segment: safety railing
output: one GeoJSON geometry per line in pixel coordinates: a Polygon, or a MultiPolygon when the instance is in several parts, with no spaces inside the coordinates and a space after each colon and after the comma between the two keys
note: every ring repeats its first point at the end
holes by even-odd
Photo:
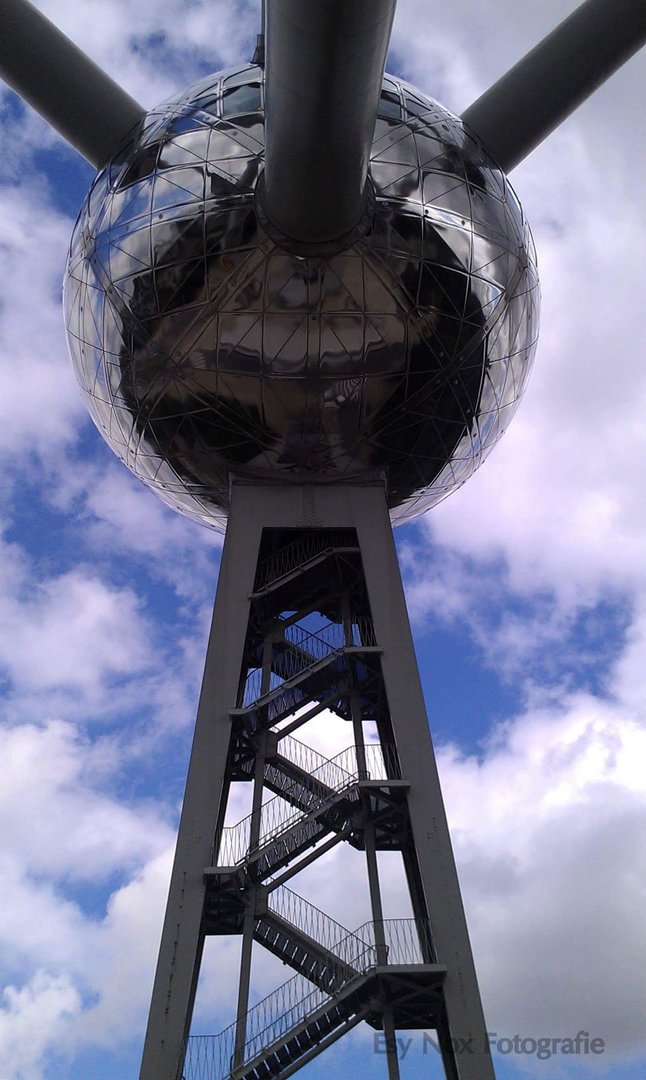
{"type": "MultiPolygon", "coordinates": [[[[340,987],[349,985],[356,976],[365,975],[380,962],[376,945],[365,946],[365,941],[375,941],[375,926],[369,921],[348,937],[359,943],[358,951],[339,967],[340,983],[333,996],[316,987],[302,975],[297,975],[279,987],[249,1010],[246,1017],[246,1040],[240,1065],[251,1061],[271,1046],[288,1037],[289,1033],[325,1005],[336,1001],[340,987]]],[[[233,1074],[236,1027],[235,1022],[216,1036],[196,1035],[188,1038],[185,1065],[185,1080],[226,1080],[233,1074]]],[[[430,932],[427,920],[403,919],[389,919],[382,922],[386,943],[388,964],[416,966],[430,962],[430,932]]]]}
{"type": "Polygon", "coordinates": [[[258,565],[253,591],[260,591],[294,570],[302,567],[310,561],[327,551],[338,549],[357,548],[357,538],[353,531],[324,532],[314,531],[308,535],[303,535],[266,558],[258,565]]]}
{"type": "MultiPolygon", "coordinates": [[[[408,919],[386,919],[380,924],[383,930],[388,965],[416,965],[436,962],[433,947],[429,919],[408,919]]],[[[367,922],[355,931],[356,936],[377,947],[377,931],[375,922],[367,922]]]]}
{"type": "Polygon", "coordinates": [[[345,648],[375,646],[376,642],[372,620],[363,617],[354,620],[347,631],[342,623],[327,622],[314,632],[295,623],[285,627],[283,639],[273,645],[272,668],[268,687],[263,685],[263,670],[260,666],[249,670],[245,681],[242,706],[246,707],[260,700],[264,694],[272,693],[280,684],[302,674],[314,665],[336,654],[341,654],[345,648]]]}
{"type": "MultiPolygon", "coordinates": [[[[359,776],[356,747],[349,747],[330,760],[323,759],[323,763],[309,772],[307,779],[315,782],[309,790],[302,781],[295,780],[293,784],[299,784],[303,790],[303,800],[297,810],[282,793],[264,802],[259,811],[252,812],[235,825],[223,828],[217,853],[214,846],[212,865],[236,866],[242,863],[250,853],[251,837],[255,831],[254,827],[259,817],[258,836],[258,849],[267,845],[281,836],[318,809],[322,809],[333,801],[334,797],[353,786],[361,779],[384,779],[398,775],[394,751],[377,744],[366,744],[365,749],[367,771],[364,776],[359,776]],[[327,792],[322,798],[317,790],[317,784],[323,785],[327,792]]],[[[285,737],[278,745],[286,744],[289,737],[285,737]]]]}
{"type": "Polygon", "coordinates": [[[354,957],[362,952],[365,947],[375,943],[370,940],[362,941],[359,935],[351,932],[307,900],[283,885],[269,892],[268,897],[268,910],[317,943],[335,959],[346,965],[351,964],[354,957]]]}
{"type": "Polygon", "coordinates": [[[268,696],[264,699],[255,699],[247,702],[243,700],[243,707],[249,714],[247,722],[250,731],[255,732],[261,724],[266,728],[278,723],[293,713],[298,709],[310,703],[312,699],[305,689],[298,684],[289,686],[276,679],[276,684],[268,696]]]}
{"type": "MultiPolygon", "coordinates": [[[[322,754],[293,736],[287,735],[280,738],[278,745],[278,753],[280,757],[304,772],[311,773],[323,767],[330,760],[322,754]]],[[[253,774],[253,759],[251,759],[247,771],[253,774]]]]}
{"type": "MultiPolygon", "coordinates": [[[[280,742],[278,756],[269,760],[265,766],[264,782],[269,789],[295,806],[306,812],[311,809],[316,801],[325,797],[345,783],[349,769],[345,769],[333,761],[327,759],[321,754],[290,736],[286,736],[280,742]]],[[[249,771],[253,771],[253,760],[249,764],[249,771]]]]}
{"type": "Polygon", "coordinates": [[[331,621],[325,622],[314,631],[309,627],[304,627],[298,623],[293,623],[284,628],[284,639],[309,652],[306,642],[313,635],[330,646],[334,650],[348,646],[375,645],[374,627],[370,619],[360,617],[347,624],[331,621]]]}
{"type": "Polygon", "coordinates": [[[374,780],[401,779],[400,767],[395,747],[378,743],[366,743],[363,749],[366,766],[365,776],[360,774],[357,757],[357,750],[355,746],[348,747],[333,759],[335,763],[346,771],[355,774],[358,779],[374,780]]]}
{"type": "Polygon", "coordinates": [[[310,811],[318,801],[330,795],[332,790],[328,788],[311,774],[303,773],[299,776],[295,776],[300,770],[290,768],[288,763],[282,759],[266,763],[264,774],[264,785],[277,796],[281,796],[294,807],[306,813],[310,811]]]}
{"type": "Polygon", "coordinates": [[[348,750],[344,751],[335,758],[329,759],[319,752],[291,736],[287,735],[279,739],[278,748],[279,759],[283,758],[310,777],[315,779],[318,784],[323,784],[330,789],[336,789],[347,780],[349,774],[356,773],[356,767],[348,750]]]}
{"type": "MultiPolygon", "coordinates": [[[[315,986],[302,975],[296,975],[255,1005],[246,1015],[246,1039],[241,1061],[235,1062],[236,1023],[232,1024],[217,1036],[192,1036],[188,1039],[185,1063],[185,1080],[224,1080],[231,1076],[235,1064],[241,1065],[251,1061],[269,1047],[278,1042],[303,1021],[335,998],[315,986]]],[[[375,949],[364,947],[360,953],[352,958],[353,977],[369,970],[376,964],[375,949]]]]}
{"type": "Polygon", "coordinates": [[[245,681],[243,700],[243,707],[259,701],[264,694],[272,692],[283,682],[296,677],[320,661],[342,651],[342,645],[332,645],[316,634],[302,635],[298,643],[290,642],[274,646],[274,653],[272,659],[272,671],[268,688],[263,688],[263,667],[254,668],[250,670],[245,681]]]}
{"type": "Polygon", "coordinates": [[[325,784],[329,789],[330,794],[323,798],[312,792],[309,806],[305,809],[296,809],[281,795],[277,795],[265,802],[258,812],[253,812],[233,826],[223,828],[217,857],[217,865],[226,866],[235,866],[243,862],[250,852],[250,844],[254,826],[259,815],[258,842],[258,849],[270,843],[302,821],[311,813],[329,803],[333,797],[356,783],[357,776],[340,768],[332,759],[313,772],[312,777],[325,783],[325,778],[340,777],[335,786],[325,784]]]}

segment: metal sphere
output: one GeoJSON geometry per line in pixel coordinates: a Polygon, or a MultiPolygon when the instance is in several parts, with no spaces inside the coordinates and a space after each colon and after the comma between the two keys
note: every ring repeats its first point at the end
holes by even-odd
{"type": "Polygon", "coordinates": [[[393,522],[415,517],[461,485],[477,468],[509,422],[526,382],[538,332],[538,281],[532,241],[517,200],[503,174],[457,118],[407,85],[385,78],[370,167],[374,206],[365,229],[347,249],[328,257],[290,255],[260,223],[253,196],[264,152],[262,72],[252,66],[208,78],[147,115],[136,149],[117,157],[95,180],[73,232],[65,280],[66,327],[74,367],[94,422],[122,461],[170,506],[208,525],[225,526],[231,475],[274,481],[344,482],[384,474],[393,522]]]}

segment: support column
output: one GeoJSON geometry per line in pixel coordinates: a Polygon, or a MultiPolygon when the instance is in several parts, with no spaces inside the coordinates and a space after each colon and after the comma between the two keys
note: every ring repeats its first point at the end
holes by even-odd
{"type": "MultiPolygon", "coordinates": [[[[388,962],[388,951],[385,934],[382,899],[379,877],[374,824],[370,817],[370,807],[366,803],[368,796],[364,802],[364,841],[371,910],[374,929],[374,937],[378,964],[385,966],[388,962]]],[[[350,696],[353,728],[356,751],[358,777],[366,779],[368,775],[363,726],[356,688],[352,687],[350,696]]],[[[386,1048],[388,1075],[389,1080],[400,1080],[396,1037],[392,1010],[386,1003],[383,1012],[383,1026],[386,1048]]],[[[347,615],[345,631],[346,643],[352,645],[350,617],[347,615]]]]}
{"type": "MultiPolygon", "coordinates": [[[[246,1021],[249,1005],[253,936],[256,914],[256,890],[253,888],[248,891],[247,906],[244,917],[236,1022],[234,1066],[242,1065],[246,1038],[246,1021]]],[[[250,851],[257,849],[260,840],[267,733],[259,732],[254,771],[252,811],[249,844],[250,851]]],[[[272,632],[264,640],[261,691],[262,696],[269,690],[271,675],[272,643],[272,632]]]]}
{"type": "Polygon", "coordinates": [[[205,896],[204,871],[209,864],[221,806],[225,802],[228,788],[226,765],[231,729],[230,711],[236,704],[249,612],[249,597],[252,592],[263,523],[261,506],[257,514],[252,507],[232,507],[222,555],[215,606],[207,653],[174,863],[145,1040],[140,1080],[180,1080],[185,1042],[190,1027],[203,942],[201,927],[205,896]]]}
{"type": "Polygon", "coordinates": [[[355,504],[356,524],[377,643],[382,647],[382,670],[396,746],[403,776],[410,782],[408,801],[412,845],[418,877],[430,923],[432,939],[437,962],[447,964],[448,972],[443,988],[448,1039],[444,1038],[444,1063],[450,1080],[493,1080],[494,1074],[486,1037],[486,1029],[443,802],[394,541],[383,494],[368,488],[362,490],[355,504]],[[474,1053],[454,1054],[452,1045],[473,1046],[474,1053]]]}

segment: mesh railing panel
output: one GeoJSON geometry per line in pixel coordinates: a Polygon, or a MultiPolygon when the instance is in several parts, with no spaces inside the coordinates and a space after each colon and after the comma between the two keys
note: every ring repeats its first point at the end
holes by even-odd
{"type": "Polygon", "coordinates": [[[263,691],[263,668],[259,667],[250,669],[245,680],[242,707],[246,707],[259,701],[263,695],[273,692],[281,683],[302,674],[317,663],[343,651],[347,647],[376,646],[373,624],[369,618],[355,619],[349,628],[347,641],[343,623],[328,622],[314,632],[295,623],[285,627],[283,643],[274,648],[273,667],[269,688],[263,691]]]}
{"type": "Polygon", "coordinates": [[[355,934],[351,932],[304,898],[283,885],[270,892],[268,896],[269,911],[274,913],[320,945],[337,959],[347,964],[366,947],[374,943],[368,940],[363,941],[355,934]]]}
{"type": "MultiPolygon", "coordinates": [[[[335,996],[313,986],[303,975],[297,975],[265,997],[247,1012],[246,1039],[242,1064],[249,1062],[283,1038],[320,1008],[335,1001],[335,996]]],[[[218,1035],[195,1035],[188,1039],[185,1063],[185,1080],[226,1080],[231,1074],[234,1055],[236,1026],[234,1022],[218,1035]]],[[[411,919],[383,920],[389,964],[417,965],[429,962],[430,934],[428,921],[411,919]]],[[[340,985],[368,972],[379,963],[375,944],[366,947],[365,942],[375,941],[374,923],[368,922],[346,938],[359,943],[359,950],[348,957],[347,963],[339,966],[340,985]]]]}
{"type": "Polygon", "coordinates": [[[355,548],[357,544],[356,535],[350,531],[340,531],[336,532],[317,532],[301,537],[264,559],[258,566],[254,586],[255,591],[262,589],[326,551],[334,549],[355,548]]]}
{"type": "MultiPolygon", "coordinates": [[[[429,920],[409,918],[410,919],[383,919],[383,931],[387,952],[387,963],[395,965],[416,965],[434,962],[434,955],[429,920]]],[[[355,931],[356,936],[376,947],[375,923],[369,921],[355,931]]]]}
{"type": "MultiPolygon", "coordinates": [[[[330,794],[320,798],[316,792],[308,792],[311,797],[305,809],[297,809],[282,795],[277,795],[263,803],[260,812],[259,848],[277,839],[283,833],[294,827],[309,814],[333,801],[333,797],[348,789],[360,779],[357,768],[356,748],[351,746],[332,759],[325,759],[312,750],[311,762],[315,763],[320,756],[323,762],[310,770],[305,769],[311,779],[316,780],[327,788],[330,794]]],[[[212,854],[218,860],[212,865],[237,866],[248,856],[255,814],[252,813],[233,826],[223,828],[218,851],[212,854]]],[[[377,744],[367,744],[365,748],[368,778],[385,780],[396,767],[394,752],[377,744]]],[[[293,751],[305,760],[304,752],[307,748],[296,740],[287,744],[288,736],[279,742],[279,748],[286,744],[289,753],[295,743],[300,749],[293,751]]]]}

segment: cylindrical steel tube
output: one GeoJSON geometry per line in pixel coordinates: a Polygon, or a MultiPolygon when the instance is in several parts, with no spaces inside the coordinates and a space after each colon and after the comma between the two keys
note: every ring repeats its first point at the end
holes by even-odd
{"type": "Polygon", "coordinates": [[[462,117],[506,172],[512,169],[619,67],[646,43],[646,0],[587,0],[466,110],[462,117]]]}
{"type": "Polygon", "coordinates": [[[368,163],[396,0],[271,0],[266,6],[266,162],[261,195],[263,209],[272,225],[289,238],[308,244],[328,243],[349,233],[359,222],[365,206],[368,163]]]}
{"type": "Polygon", "coordinates": [[[89,161],[98,168],[106,164],[124,137],[145,114],[145,110],[92,61],[52,23],[26,0],[2,0],[0,35],[0,77],[35,109],[89,161]]]}

